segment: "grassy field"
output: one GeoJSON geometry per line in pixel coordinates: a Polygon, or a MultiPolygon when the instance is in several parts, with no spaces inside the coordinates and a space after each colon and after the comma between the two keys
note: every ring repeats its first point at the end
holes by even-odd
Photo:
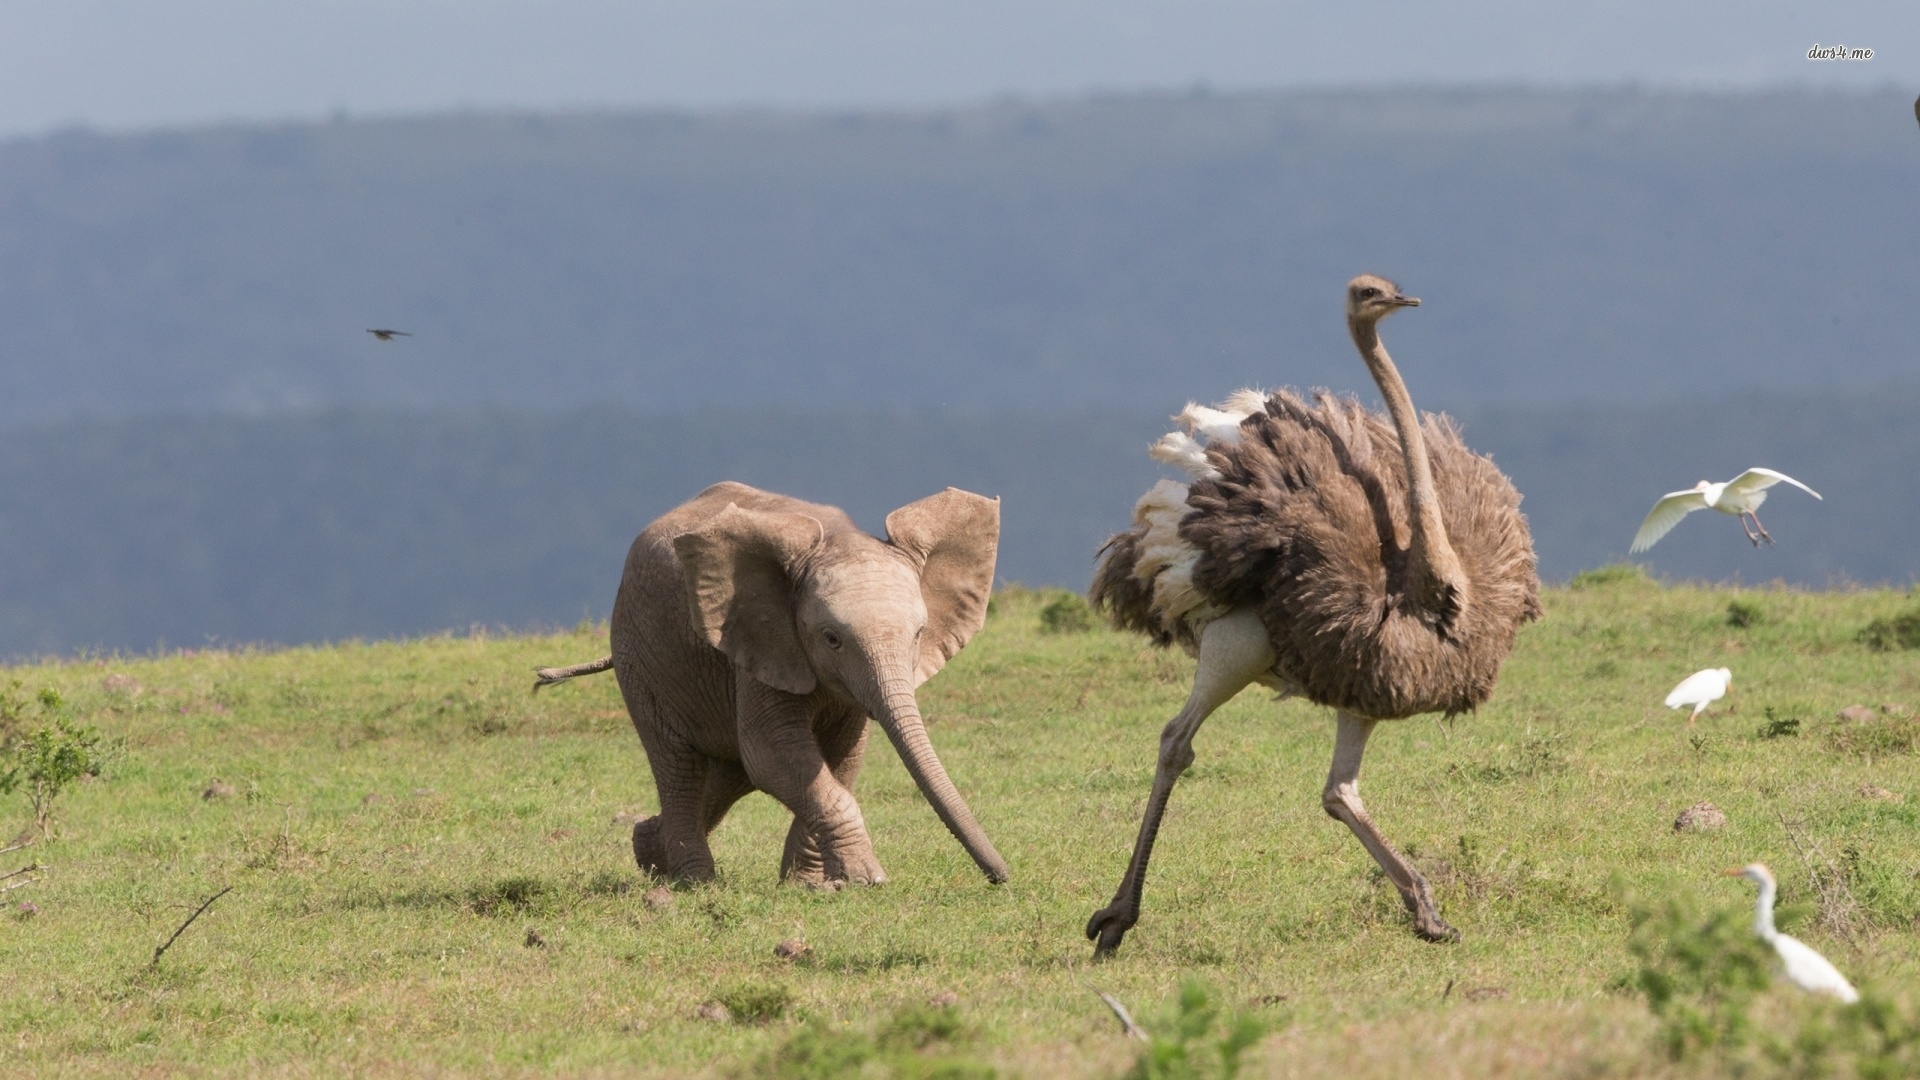
{"type": "MultiPolygon", "coordinates": [[[[1627,950],[1631,898],[1689,894],[1709,908],[1749,909],[1752,887],[1718,871],[1758,858],[1777,869],[1791,927],[1865,985],[1900,993],[1920,975],[1920,758],[1905,707],[1920,706],[1920,650],[1871,651],[1855,639],[1867,623],[1915,608],[1910,593],[1687,588],[1604,572],[1546,594],[1547,618],[1524,632],[1494,700],[1474,716],[1386,724],[1375,736],[1362,786],[1381,827],[1427,866],[1459,944],[1422,944],[1358,843],[1317,805],[1333,735],[1326,711],[1248,691],[1208,722],[1162,833],[1142,920],[1114,961],[1094,966],[1080,929],[1117,883],[1149,785],[1158,730],[1184,697],[1191,663],[1103,630],[1057,634],[1042,627],[1047,594],[1002,592],[986,631],[921,693],[936,747],[1014,871],[1010,884],[988,886],[879,741],[858,790],[889,885],[821,894],[775,884],[785,811],[762,795],[743,802],[714,837],[720,880],[650,905],[617,814],[651,811],[652,782],[609,675],[530,696],[532,667],[601,656],[605,630],[51,662],[4,671],[21,729],[57,712],[122,742],[104,774],[59,796],[56,836],[4,856],[0,873],[40,863],[0,911],[0,1071],[12,1075],[737,1075],[843,1071],[889,1076],[885,1048],[931,1043],[932,1054],[898,1052],[892,1075],[1114,1076],[1137,1054],[1090,987],[1107,990],[1159,1031],[1183,982],[1198,977],[1223,1004],[1265,1024],[1247,1076],[1711,1075],[1724,1060],[1667,1061],[1627,950]],[[1734,670],[1734,694],[1689,731],[1659,700],[1685,674],[1722,664],[1734,670]],[[1726,812],[1724,830],[1676,834],[1675,815],[1703,799],[1726,812]],[[154,951],[208,895],[231,886],[153,965],[154,951]],[[1869,721],[1834,719],[1852,704],[1890,708],[1869,721]],[[774,955],[791,938],[812,948],[797,960],[774,955]],[[714,1000],[732,1005],[734,1020],[701,1015],[714,1000]]],[[[29,802],[19,791],[0,802],[0,839],[29,825],[29,802]]],[[[1814,1006],[1781,989],[1756,1006],[1789,1019],[1814,1006]]]]}

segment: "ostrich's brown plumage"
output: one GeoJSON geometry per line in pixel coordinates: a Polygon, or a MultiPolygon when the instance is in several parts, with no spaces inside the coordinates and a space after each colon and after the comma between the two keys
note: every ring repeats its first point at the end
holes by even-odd
{"type": "Polygon", "coordinates": [[[1266,411],[1243,421],[1241,441],[1209,450],[1221,478],[1194,483],[1180,535],[1201,552],[1193,576],[1195,588],[1223,607],[1255,605],[1272,640],[1281,677],[1315,702],[1377,719],[1468,711],[1488,699],[1520,624],[1540,615],[1535,559],[1517,491],[1490,460],[1467,449],[1448,418],[1426,414],[1421,423],[1446,532],[1465,575],[1465,597],[1450,609],[1428,610],[1412,596],[1406,471],[1398,437],[1390,423],[1353,402],[1322,395],[1313,406],[1284,391],[1270,396],[1266,411]]]}
{"type": "MultiPolygon", "coordinates": [[[[1320,392],[1312,404],[1284,389],[1268,396],[1265,411],[1242,420],[1240,441],[1208,446],[1207,459],[1220,476],[1192,483],[1179,536],[1200,553],[1192,575],[1195,588],[1219,609],[1256,606],[1274,644],[1277,674],[1314,702],[1378,719],[1467,711],[1487,700],[1520,624],[1540,615],[1535,557],[1517,491],[1491,460],[1466,448],[1449,418],[1426,413],[1421,422],[1446,529],[1467,578],[1467,603],[1455,612],[1424,611],[1409,594],[1408,481],[1399,439],[1389,420],[1352,400],[1320,392]]],[[[1089,596],[1119,628],[1146,634],[1156,645],[1192,644],[1195,631],[1188,621],[1153,610],[1153,584],[1134,575],[1146,524],[1112,536],[1102,549],[1089,596]]]]}

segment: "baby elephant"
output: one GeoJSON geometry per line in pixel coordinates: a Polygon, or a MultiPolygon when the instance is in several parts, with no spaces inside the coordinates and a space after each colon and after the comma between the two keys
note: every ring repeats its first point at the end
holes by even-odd
{"type": "Polygon", "coordinates": [[[767,791],[794,812],[782,861],[782,878],[815,885],[885,881],[853,791],[866,746],[869,716],[886,732],[921,791],[991,882],[1006,881],[1009,870],[948,777],[928,739],[914,693],[983,626],[992,583],[999,528],[999,502],[953,488],[895,510],[886,518],[887,541],[864,534],[843,511],[727,482],[715,485],[645,528],[630,549],[611,620],[611,656],[602,661],[540,672],[540,686],[612,666],[655,776],[661,811],[633,827],[633,849],[641,869],[677,879],[705,880],[715,873],[707,837],[735,802],[752,790],[767,791]]]}

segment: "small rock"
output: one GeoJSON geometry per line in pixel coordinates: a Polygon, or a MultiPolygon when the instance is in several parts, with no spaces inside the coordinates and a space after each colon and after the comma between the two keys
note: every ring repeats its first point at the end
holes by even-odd
{"type": "Polygon", "coordinates": [[[1889,702],[1879,705],[1880,713],[1897,718],[1903,718],[1910,715],[1910,709],[1905,705],[1900,703],[1889,702]]]}
{"type": "Polygon", "coordinates": [[[23,920],[32,918],[39,913],[39,909],[37,905],[30,901],[22,901],[17,905],[16,912],[18,918],[23,920]]]}
{"type": "Polygon", "coordinates": [[[1879,801],[1897,802],[1904,801],[1902,796],[1887,789],[1867,783],[1858,789],[1858,794],[1863,798],[1879,801]]]}
{"type": "Polygon", "coordinates": [[[228,784],[216,777],[210,780],[207,787],[202,791],[201,798],[208,801],[230,797],[235,794],[236,790],[233,786],[228,784]]]}
{"type": "Polygon", "coordinates": [[[716,1001],[711,1001],[700,1006],[696,1011],[696,1016],[701,1019],[715,1022],[724,1023],[731,1020],[731,1013],[724,1005],[716,1001]]]}
{"type": "Polygon", "coordinates": [[[1862,722],[1875,719],[1877,714],[1874,710],[1864,705],[1856,704],[1841,709],[1837,714],[1838,719],[1848,722],[1862,722]]]}
{"type": "Polygon", "coordinates": [[[1476,1001],[1506,999],[1509,995],[1509,991],[1504,988],[1492,986],[1474,988],[1464,991],[1462,997],[1469,1001],[1476,1001]]]}
{"type": "Polygon", "coordinates": [[[675,895],[672,889],[666,886],[657,886],[648,890],[643,896],[643,901],[650,910],[663,910],[672,906],[675,901],[675,895]]]}
{"type": "Polygon", "coordinates": [[[364,807],[371,807],[379,804],[384,801],[382,796],[377,793],[368,793],[362,797],[361,804],[364,807]]]}
{"type": "Polygon", "coordinates": [[[957,992],[946,990],[934,994],[928,999],[928,1003],[934,1007],[945,1008],[957,1006],[959,999],[957,992]]]}
{"type": "Polygon", "coordinates": [[[1673,826],[1673,832],[1708,831],[1724,828],[1727,824],[1726,815],[1710,802],[1702,801],[1684,810],[1675,820],[1673,826]]]}
{"type": "Polygon", "coordinates": [[[526,930],[523,946],[529,948],[546,948],[549,944],[536,928],[530,927],[526,930]]]}
{"type": "Polygon", "coordinates": [[[615,813],[612,817],[611,823],[616,826],[630,827],[645,819],[647,815],[636,811],[623,810],[615,813]]]}
{"type": "Polygon", "coordinates": [[[811,946],[801,939],[794,938],[781,941],[775,946],[773,951],[776,958],[788,961],[793,961],[811,956],[813,951],[811,946]]]}

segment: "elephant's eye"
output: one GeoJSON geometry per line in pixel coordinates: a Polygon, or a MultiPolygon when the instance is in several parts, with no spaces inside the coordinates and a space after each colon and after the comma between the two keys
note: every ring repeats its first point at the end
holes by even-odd
{"type": "Polygon", "coordinates": [[[842,648],[842,642],[838,634],[830,629],[822,629],[822,638],[828,647],[836,650],[842,648]]]}

